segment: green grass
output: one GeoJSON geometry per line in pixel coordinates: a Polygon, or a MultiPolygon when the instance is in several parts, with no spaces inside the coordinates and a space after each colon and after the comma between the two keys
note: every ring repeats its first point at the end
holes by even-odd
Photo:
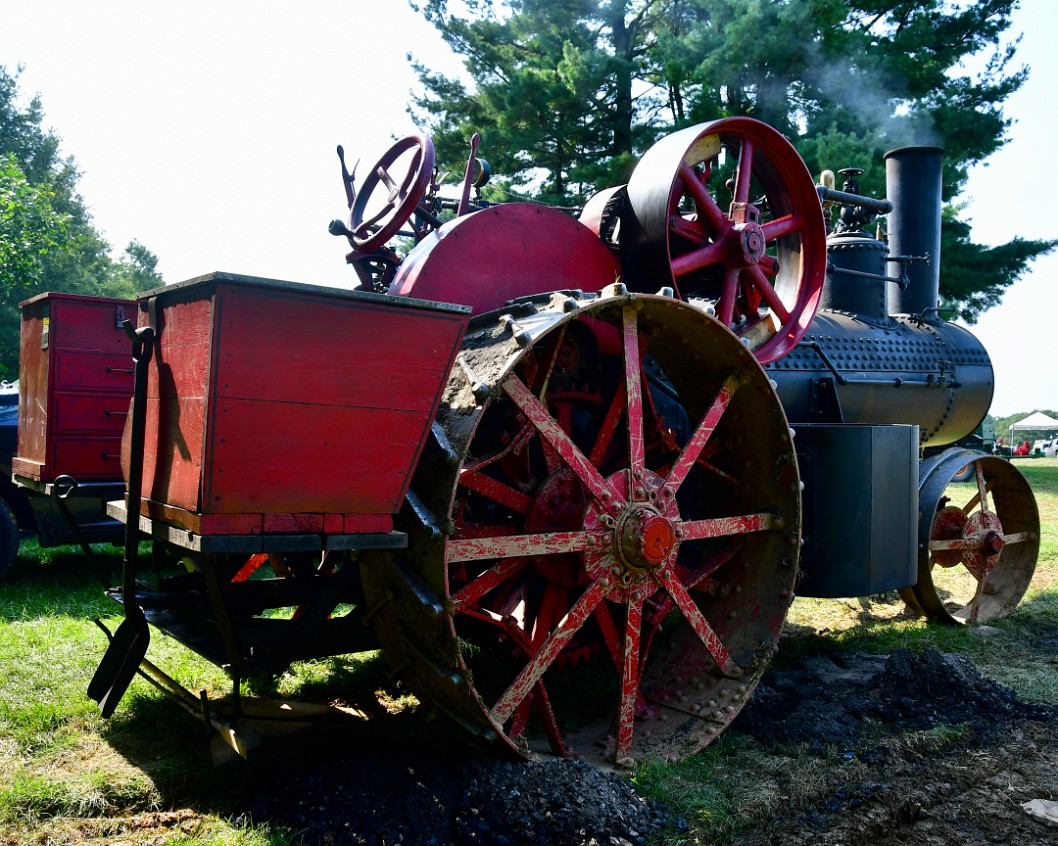
{"type": "MultiPolygon", "coordinates": [[[[93,620],[101,617],[113,631],[121,621],[120,609],[104,597],[99,581],[78,549],[42,550],[27,541],[0,588],[0,845],[31,843],[107,844],[121,841],[206,846],[290,846],[291,837],[227,817],[240,770],[212,767],[206,730],[144,681],[137,678],[111,720],[103,720],[84,692],[107,643],[93,620]]],[[[775,665],[798,654],[834,648],[886,653],[898,648],[934,649],[966,655],[990,676],[1015,688],[1023,699],[1058,704],[1058,672],[1053,644],[1058,635],[1058,459],[1039,459],[1017,463],[1036,493],[1042,522],[1041,550],[1035,576],[1024,601],[1013,615],[988,627],[942,627],[909,616],[897,595],[837,600],[796,599],[775,665]]],[[[689,832],[671,835],[669,843],[722,843],[748,821],[779,811],[795,792],[826,782],[826,757],[793,749],[765,748],[748,737],[727,735],[696,757],[674,764],[647,763],[632,776],[641,792],[662,800],[689,822],[689,832]]],[[[329,689],[362,690],[380,708],[405,709],[411,702],[385,698],[386,674],[378,658],[343,658],[302,664],[256,693],[312,698],[326,696],[329,689]]],[[[155,632],[148,655],[189,689],[223,695],[230,684],[221,671],[155,632]]],[[[906,747],[938,751],[959,738],[959,727],[946,727],[901,738],[906,747]]],[[[120,551],[98,547],[110,581],[119,580],[120,551]]],[[[857,774],[855,761],[842,767],[849,779],[857,774]]]]}

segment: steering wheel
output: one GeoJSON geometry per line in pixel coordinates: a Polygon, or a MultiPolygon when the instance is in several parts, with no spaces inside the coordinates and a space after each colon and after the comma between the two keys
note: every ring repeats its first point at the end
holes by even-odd
{"type": "Polygon", "coordinates": [[[682,299],[703,299],[712,303],[717,319],[742,338],[762,363],[772,362],[792,350],[804,335],[817,309],[826,268],[826,233],[820,201],[813,180],[795,149],[780,132],[757,120],[737,116],[690,127],[668,135],[648,150],[636,167],[627,186],[628,197],[621,218],[621,260],[626,284],[657,287],[660,278],[675,287],[682,299]]]}
{"type": "Polygon", "coordinates": [[[356,250],[369,251],[382,246],[397,233],[418,207],[428,189],[434,168],[435,154],[433,143],[427,136],[414,135],[403,138],[391,147],[371,169],[351,206],[350,220],[351,240],[356,250]]]}

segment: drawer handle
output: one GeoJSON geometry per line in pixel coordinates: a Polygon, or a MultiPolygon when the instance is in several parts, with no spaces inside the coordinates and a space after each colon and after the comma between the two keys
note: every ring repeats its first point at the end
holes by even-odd
{"type": "Polygon", "coordinates": [[[122,410],[118,410],[104,409],[104,415],[108,417],[111,416],[122,416],[127,417],[128,413],[128,409],[122,410]]]}
{"type": "Polygon", "coordinates": [[[132,374],[134,369],[130,368],[115,368],[107,365],[106,370],[107,373],[113,373],[132,374]]]}
{"type": "Polygon", "coordinates": [[[101,457],[105,460],[109,460],[120,459],[121,455],[120,454],[114,454],[103,452],[101,457]]]}

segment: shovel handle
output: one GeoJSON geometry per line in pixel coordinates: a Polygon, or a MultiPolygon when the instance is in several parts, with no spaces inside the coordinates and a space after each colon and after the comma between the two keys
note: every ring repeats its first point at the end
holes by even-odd
{"type": "Polygon", "coordinates": [[[127,619],[130,615],[143,616],[135,599],[135,584],[137,564],[140,502],[142,486],[142,475],[146,422],[146,397],[149,373],[148,366],[152,356],[155,331],[151,325],[133,329],[130,320],[124,320],[121,326],[133,343],[134,384],[131,421],[129,467],[123,571],[122,602],[127,619]]]}

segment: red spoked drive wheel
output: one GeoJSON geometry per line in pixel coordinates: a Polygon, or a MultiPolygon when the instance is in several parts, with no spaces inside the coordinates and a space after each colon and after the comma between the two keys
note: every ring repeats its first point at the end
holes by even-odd
{"type": "Polygon", "coordinates": [[[615,296],[596,299],[544,298],[471,333],[450,381],[436,431],[417,472],[402,520],[410,536],[408,553],[388,566],[364,568],[368,613],[381,644],[415,691],[439,705],[482,738],[523,754],[536,747],[624,764],[648,756],[681,756],[705,746],[735,717],[769,660],[791,599],[799,548],[800,506],[797,468],[785,415],[761,368],[740,342],[700,311],[668,298],[615,296]]]}
{"type": "Polygon", "coordinates": [[[953,624],[988,621],[1005,617],[1016,608],[1033,578],[1039,548],[1040,532],[1038,511],[1032,490],[1020,472],[1006,459],[954,448],[924,461],[920,470],[919,568],[916,584],[900,591],[906,603],[914,610],[938,622],[953,624]],[[969,482],[952,484],[969,469],[969,482]]]}
{"type": "Polygon", "coordinates": [[[761,362],[768,363],[785,355],[801,340],[816,311],[826,269],[826,230],[821,206],[811,175],[786,137],[764,123],[748,118],[728,118],[678,131],[662,139],[646,153],[636,167],[627,188],[628,197],[621,220],[620,247],[625,283],[638,290],[656,290],[662,279],[670,279],[683,299],[700,298],[712,302],[717,319],[744,339],[761,362]]]}

